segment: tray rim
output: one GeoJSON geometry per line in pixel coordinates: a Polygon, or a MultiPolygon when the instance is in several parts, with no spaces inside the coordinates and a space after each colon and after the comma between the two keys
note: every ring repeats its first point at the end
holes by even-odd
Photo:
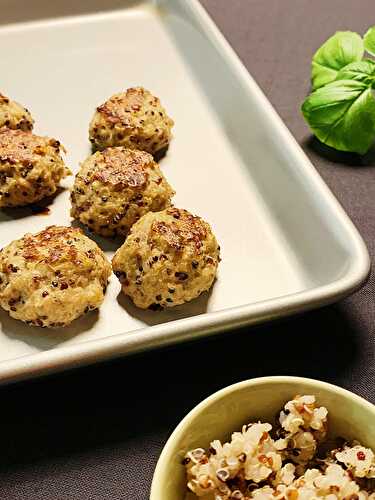
{"type": "MultiPolygon", "coordinates": [[[[284,141],[289,143],[305,172],[315,184],[316,188],[335,212],[340,224],[345,227],[351,241],[353,261],[342,277],[327,284],[284,296],[177,320],[158,325],[150,326],[68,346],[60,346],[48,351],[31,354],[0,362],[0,384],[4,384],[93,363],[203,337],[241,326],[252,325],[312,309],[332,303],[358,290],[369,275],[371,264],[370,259],[365,243],[351,220],[301,148],[283,121],[207,12],[198,0],[184,0],[186,6],[209,40],[222,54],[243,84],[256,98],[277,127],[284,141]]],[[[31,20],[27,24],[50,22],[52,19],[31,20]]],[[[86,14],[78,14],[78,18],[85,18],[86,14]]],[[[108,10],[104,15],[114,13],[108,10]]],[[[159,0],[152,0],[158,5],[159,0]]]]}

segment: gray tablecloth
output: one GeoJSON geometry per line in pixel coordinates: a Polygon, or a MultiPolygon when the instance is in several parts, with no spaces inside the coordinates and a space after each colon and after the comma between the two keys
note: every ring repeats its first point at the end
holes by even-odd
{"type": "MultiPolygon", "coordinates": [[[[116,361],[112,363],[0,389],[1,413],[0,464],[0,500],[82,499],[87,500],[146,500],[157,458],[169,434],[186,412],[202,399],[223,386],[258,375],[291,374],[320,378],[347,388],[375,403],[374,282],[372,278],[362,290],[339,304],[275,324],[260,327],[249,332],[245,329],[202,342],[116,361]]],[[[332,153],[312,140],[299,112],[299,106],[309,88],[309,67],[314,50],[336,30],[349,29],[364,33],[370,24],[375,24],[375,6],[373,0],[201,0],[209,11],[359,229],[373,258],[375,251],[375,152],[362,159],[356,156],[332,153]]]]}

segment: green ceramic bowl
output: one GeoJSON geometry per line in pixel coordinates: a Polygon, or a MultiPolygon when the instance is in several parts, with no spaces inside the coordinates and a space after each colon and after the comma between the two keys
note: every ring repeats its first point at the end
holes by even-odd
{"type": "Polygon", "coordinates": [[[316,396],[319,404],[328,408],[330,432],[332,436],[337,435],[351,439],[356,438],[364,445],[375,449],[375,406],[350,392],[336,386],[316,380],[296,377],[280,377],[257,378],[232,385],[217,392],[196,406],[180,423],[170,437],[163,450],[156,467],[151,489],[150,500],[184,500],[186,493],[185,471],[181,461],[187,450],[197,447],[207,447],[213,439],[227,440],[233,431],[239,430],[243,424],[259,419],[265,422],[273,422],[284,403],[298,394],[308,394],[316,396]]]}

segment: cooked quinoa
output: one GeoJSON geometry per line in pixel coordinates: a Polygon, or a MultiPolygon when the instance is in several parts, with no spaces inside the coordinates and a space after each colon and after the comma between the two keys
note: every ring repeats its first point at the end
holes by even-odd
{"type": "Polygon", "coordinates": [[[135,87],[114,95],[97,108],[89,127],[89,138],[95,148],[101,150],[108,147],[119,146],[145,151],[154,155],[167,147],[171,139],[171,130],[174,124],[173,120],[168,116],[158,97],[154,96],[147,90],[142,87],[135,87]]]}
{"type": "Polygon", "coordinates": [[[279,417],[279,426],[271,436],[272,426],[268,423],[251,423],[242,427],[242,432],[234,432],[231,437],[231,441],[223,444],[217,440],[213,441],[207,451],[202,448],[191,450],[186,454],[183,462],[186,468],[188,493],[186,499],[201,497],[205,500],[314,500],[318,499],[333,500],[375,500],[375,459],[373,451],[355,442],[330,451],[323,460],[318,458],[318,447],[327,440],[327,422],[328,412],[326,408],[316,406],[315,396],[297,396],[286,404],[279,417]]]}

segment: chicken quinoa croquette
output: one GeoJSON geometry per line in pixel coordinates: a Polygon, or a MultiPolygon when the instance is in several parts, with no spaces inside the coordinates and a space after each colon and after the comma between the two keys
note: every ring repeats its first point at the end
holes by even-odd
{"type": "Polygon", "coordinates": [[[97,152],[84,161],[76,177],[74,186],[71,195],[72,208],[70,214],[94,232],[103,236],[127,235],[132,225],[142,216],[148,212],[160,211],[168,207],[174,192],[166,180],[158,165],[150,154],[142,151],[131,150],[123,147],[108,148],[101,152],[97,152]]]}
{"type": "Polygon", "coordinates": [[[79,228],[51,226],[36,234],[27,234],[3,248],[0,253],[0,304],[13,318],[24,321],[28,324],[43,327],[61,327],[66,326],[83,314],[100,306],[103,300],[111,270],[110,264],[97,244],[83,234],[79,228]]]}
{"type": "Polygon", "coordinates": [[[37,202],[46,197],[54,194],[57,190],[61,180],[72,173],[66,166],[61,156],[62,147],[59,141],[46,137],[42,137],[20,130],[13,130],[4,128],[0,130],[0,208],[22,206],[37,202]]]}
{"type": "Polygon", "coordinates": [[[11,129],[19,129],[25,131],[30,131],[33,129],[34,121],[29,111],[21,105],[5,96],[0,93],[0,128],[5,127],[11,129]]]}
{"type": "Polygon", "coordinates": [[[97,108],[89,128],[89,138],[95,148],[101,150],[108,147],[119,146],[146,151],[154,155],[167,147],[171,139],[171,130],[174,124],[173,120],[168,116],[159,99],[142,87],[135,87],[113,96],[103,104],[97,108]]]}
{"type": "Polygon", "coordinates": [[[215,278],[220,257],[220,249],[216,239],[208,223],[184,210],[172,207],[157,213],[149,213],[142,217],[132,228],[125,242],[117,251],[112,261],[113,269],[121,283],[123,293],[131,298],[135,305],[141,308],[158,309],[180,305],[197,297],[212,286],[215,278]]]}

